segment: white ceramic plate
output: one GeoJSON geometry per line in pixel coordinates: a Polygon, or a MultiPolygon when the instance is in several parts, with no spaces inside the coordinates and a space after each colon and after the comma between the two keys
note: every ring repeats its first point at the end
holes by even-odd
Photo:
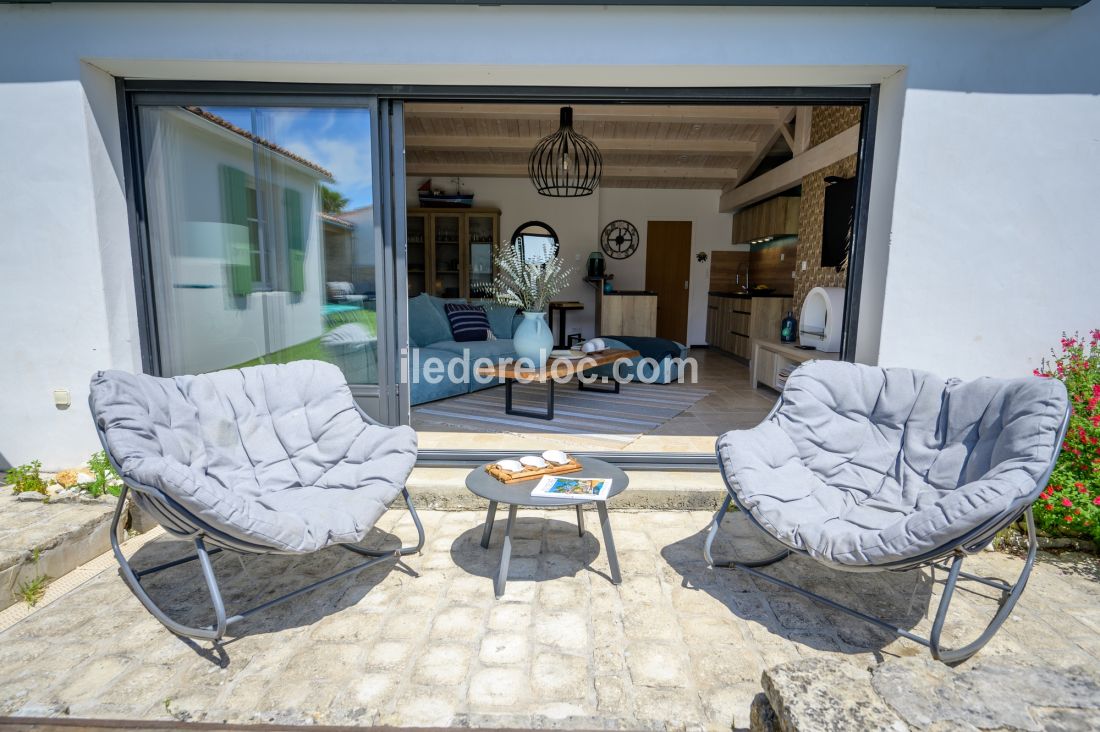
{"type": "Polygon", "coordinates": [[[542,458],[548,462],[557,465],[563,465],[569,462],[569,458],[567,454],[559,450],[548,450],[542,453],[542,458]]]}
{"type": "Polygon", "coordinates": [[[497,462],[496,465],[508,472],[517,472],[522,471],[524,467],[522,463],[517,460],[506,459],[497,462]]]}
{"type": "Polygon", "coordinates": [[[555,349],[550,352],[550,356],[554,358],[559,358],[578,359],[585,356],[584,352],[578,350],[560,349],[555,349]]]}
{"type": "Polygon", "coordinates": [[[547,467],[548,462],[541,457],[535,456],[525,456],[520,458],[519,462],[526,466],[536,468],[542,468],[547,467]]]}

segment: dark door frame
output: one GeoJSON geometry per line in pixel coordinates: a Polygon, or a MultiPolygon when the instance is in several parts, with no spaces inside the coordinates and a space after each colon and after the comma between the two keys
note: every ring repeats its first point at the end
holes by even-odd
{"type": "MultiPolygon", "coordinates": [[[[143,104],[178,104],[181,94],[188,95],[189,103],[231,105],[237,100],[260,106],[284,103],[292,97],[299,103],[336,106],[367,96],[386,102],[419,101],[523,103],[689,104],[749,106],[754,105],[811,106],[850,105],[862,108],[857,172],[858,184],[853,239],[848,263],[841,358],[854,361],[864,260],[879,92],[879,85],[823,87],[559,87],[520,86],[360,85],[333,84],[120,79],[116,83],[128,201],[143,364],[148,371],[156,358],[150,349],[156,334],[146,236],[142,211],[139,131],[136,118],[137,99],[143,104]]],[[[632,469],[717,469],[714,454],[599,453],[601,458],[632,469]]],[[[510,451],[422,450],[417,464],[439,466],[470,466],[490,460],[519,455],[510,451]]],[[[395,221],[389,229],[395,236],[403,232],[395,221]]],[[[392,169],[403,169],[403,161],[395,161],[392,169]]],[[[399,133],[403,126],[392,125],[399,133]]]]}

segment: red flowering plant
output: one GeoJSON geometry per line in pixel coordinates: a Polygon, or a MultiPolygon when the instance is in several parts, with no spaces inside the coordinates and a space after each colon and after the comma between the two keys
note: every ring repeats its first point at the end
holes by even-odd
{"type": "Polygon", "coordinates": [[[1077,334],[1071,337],[1064,334],[1061,340],[1062,354],[1052,351],[1050,360],[1043,360],[1034,375],[1058,379],[1065,384],[1073,411],[1061,453],[1047,487],[1034,505],[1035,518],[1040,528],[1048,534],[1089,537],[1100,544],[1100,329],[1091,331],[1086,341],[1077,334]]]}

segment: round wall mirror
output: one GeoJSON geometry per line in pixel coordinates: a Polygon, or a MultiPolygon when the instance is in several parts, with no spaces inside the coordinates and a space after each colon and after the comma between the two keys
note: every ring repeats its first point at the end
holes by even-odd
{"type": "Polygon", "coordinates": [[[559,242],[557,235],[549,225],[539,221],[529,221],[518,227],[513,234],[511,240],[513,244],[519,251],[525,262],[530,263],[542,264],[558,254],[559,242]]]}

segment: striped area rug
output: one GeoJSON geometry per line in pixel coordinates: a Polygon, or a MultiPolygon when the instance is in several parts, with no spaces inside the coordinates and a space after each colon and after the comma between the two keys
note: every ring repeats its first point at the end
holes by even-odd
{"type": "MultiPolygon", "coordinates": [[[[437,422],[444,422],[476,431],[508,431],[528,433],[596,434],[612,441],[627,443],[656,428],[678,415],[709,394],[711,390],[687,384],[623,384],[619,394],[606,394],[578,390],[576,383],[555,385],[555,415],[553,421],[504,414],[505,387],[501,386],[414,407],[413,413],[437,422]]],[[[513,393],[513,407],[541,412],[545,409],[547,385],[537,384],[516,384],[513,393]]]]}

